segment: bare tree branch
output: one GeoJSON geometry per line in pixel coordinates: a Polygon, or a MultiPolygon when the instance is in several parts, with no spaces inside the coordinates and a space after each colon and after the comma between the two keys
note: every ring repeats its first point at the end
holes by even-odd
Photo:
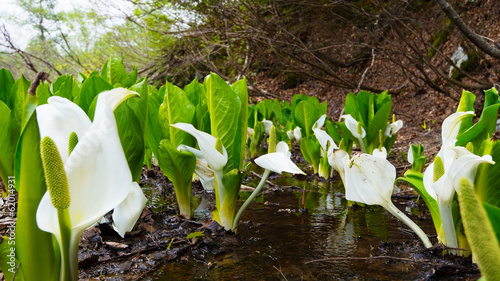
{"type": "Polygon", "coordinates": [[[466,37],[475,45],[484,52],[489,55],[498,59],[500,59],[500,49],[497,48],[491,45],[486,42],[483,36],[479,35],[472,30],[470,28],[461,18],[449,3],[445,0],[435,0],[441,8],[443,12],[447,15],[450,20],[455,23],[458,28],[462,33],[466,37]]]}

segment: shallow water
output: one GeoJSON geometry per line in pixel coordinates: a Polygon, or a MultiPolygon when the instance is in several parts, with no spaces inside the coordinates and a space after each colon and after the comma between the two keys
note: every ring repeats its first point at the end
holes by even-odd
{"type": "MultiPolygon", "coordinates": [[[[431,268],[428,263],[409,260],[385,259],[363,259],[372,256],[389,256],[409,259],[412,253],[401,251],[397,247],[408,249],[409,245],[402,247],[403,244],[420,243],[415,235],[406,231],[407,227],[399,222],[381,207],[373,206],[352,209],[341,196],[343,188],[341,183],[314,181],[306,183],[283,177],[273,181],[285,186],[300,185],[306,189],[304,193],[300,187],[268,191],[258,197],[244,213],[241,220],[237,236],[240,243],[230,253],[200,261],[192,260],[185,262],[169,263],[158,270],[149,280],[381,280],[415,280],[431,268]],[[307,213],[301,213],[303,194],[307,213]],[[379,248],[383,241],[390,242],[391,246],[379,248]],[[329,258],[337,258],[329,261],[315,261],[329,258]]],[[[433,233],[432,220],[427,219],[416,222],[428,233],[433,233]]],[[[247,193],[240,196],[246,197],[247,193]]]]}

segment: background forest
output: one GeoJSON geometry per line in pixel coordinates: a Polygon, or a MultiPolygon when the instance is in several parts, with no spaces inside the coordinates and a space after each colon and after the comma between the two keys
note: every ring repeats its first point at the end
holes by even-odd
{"type": "Polygon", "coordinates": [[[137,67],[139,76],[147,76],[150,82],[161,85],[167,80],[176,84],[186,84],[196,77],[200,78],[214,71],[229,81],[235,81],[246,75],[254,94],[273,96],[259,77],[277,78],[279,89],[290,89],[306,81],[316,81],[346,92],[364,90],[379,92],[388,89],[392,94],[407,90],[421,94],[431,90],[457,99],[463,89],[474,91],[492,88],[500,73],[498,40],[500,36],[498,31],[500,3],[490,0],[455,0],[447,2],[443,0],[372,0],[316,0],[298,1],[270,0],[238,1],[204,0],[198,1],[164,0],[95,0],[74,9],[59,9],[59,0],[14,0],[23,11],[21,15],[14,16],[7,11],[1,13],[2,21],[12,23],[34,32],[24,48],[11,35],[24,31],[8,29],[4,24],[0,25],[0,65],[12,71],[16,78],[23,74],[30,80],[37,71],[47,71],[54,77],[63,74],[91,73],[101,68],[105,60],[112,56],[122,59],[127,68],[137,67]]]}

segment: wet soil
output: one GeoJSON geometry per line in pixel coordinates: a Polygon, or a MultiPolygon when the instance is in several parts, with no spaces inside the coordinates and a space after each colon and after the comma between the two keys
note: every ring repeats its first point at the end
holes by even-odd
{"type": "MultiPolygon", "coordinates": [[[[477,268],[468,258],[460,258],[444,255],[439,243],[434,249],[424,249],[419,239],[403,225],[380,207],[351,205],[344,199],[342,184],[335,177],[330,180],[321,179],[314,175],[304,176],[284,176],[272,175],[269,180],[270,184],[244,214],[237,234],[225,231],[215,222],[210,221],[209,208],[198,208],[191,221],[177,216],[172,186],[157,167],[150,171],[145,169],[141,184],[151,199],[138,222],[135,230],[122,239],[105,223],[85,232],[81,240],[79,255],[80,264],[80,278],[87,280],[301,280],[476,280],[479,276],[477,268]],[[187,235],[200,231],[200,236],[188,240],[187,235]]],[[[426,233],[434,233],[432,222],[425,206],[421,205],[412,192],[401,190],[394,199],[398,206],[422,227],[426,233]]],[[[213,206],[213,195],[205,192],[197,183],[193,188],[193,196],[205,206],[213,206]]],[[[251,172],[244,182],[253,187],[259,179],[251,172]]],[[[241,191],[240,196],[245,199],[250,193],[241,191]]],[[[436,243],[436,237],[431,236],[432,241],[436,243]]]]}

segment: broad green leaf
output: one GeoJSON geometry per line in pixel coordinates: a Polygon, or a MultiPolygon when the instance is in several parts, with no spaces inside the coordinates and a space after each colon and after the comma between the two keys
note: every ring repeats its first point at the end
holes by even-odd
{"type": "MultiPolygon", "coordinates": [[[[496,129],[496,122],[498,115],[498,110],[500,106],[500,102],[498,99],[498,93],[494,90],[490,90],[485,92],[485,102],[484,106],[483,111],[478,122],[470,127],[466,130],[459,134],[458,139],[456,143],[457,146],[465,146],[468,142],[472,142],[476,150],[481,144],[485,139],[489,139],[496,129]]],[[[473,151],[476,153],[478,151],[473,151]]]]}
{"type": "Polygon", "coordinates": [[[69,100],[73,101],[74,97],[80,92],[78,85],[74,80],[73,76],[69,75],[62,75],[53,83],[52,87],[52,91],[54,96],[60,96],[68,99],[69,100]]]}
{"type": "Polygon", "coordinates": [[[36,92],[36,94],[38,102],[38,106],[39,105],[47,104],[47,101],[52,95],[49,88],[50,88],[49,84],[47,83],[42,83],[37,87],[36,92]]]}
{"type": "MultiPolygon", "coordinates": [[[[52,234],[40,230],[37,225],[36,218],[36,213],[40,201],[46,191],[46,187],[40,154],[40,140],[39,131],[36,119],[36,113],[28,111],[25,118],[29,119],[26,126],[23,131],[16,149],[16,159],[15,167],[16,187],[18,191],[18,207],[16,231],[16,255],[21,264],[20,271],[21,269],[26,280],[58,280],[59,275],[58,252],[54,253],[52,234]]],[[[28,103],[37,104],[36,99],[31,100],[30,95],[28,103]]]]}
{"type": "Polygon", "coordinates": [[[342,137],[333,122],[329,121],[331,120],[327,118],[325,122],[326,131],[332,138],[336,143],[338,145],[342,139],[342,137]]]}
{"type": "MultiPolygon", "coordinates": [[[[30,82],[22,75],[14,84],[11,90],[10,94],[7,98],[7,104],[11,110],[11,115],[13,120],[16,124],[17,127],[22,125],[24,106],[25,106],[25,98],[28,90],[30,86],[30,82]]],[[[18,132],[14,134],[19,134],[19,130],[18,132]]]]}
{"type": "Polygon", "coordinates": [[[423,181],[423,174],[417,171],[409,169],[405,172],[404,176],[396,179],[405,182],[413,187],[421,197],[424,201],[430,212],[437,233],[441,227],[441,219],[438,205],[437,201],[428,194],[424,186],[423,181]]]}
{"type": "Polygon", "coordinates": [[[130,87],[129,89],[136,92],[140,94],[140,98],[128,99],[126,102],[133,111],[139,120],[141,125],[141,129],[144,135],[146,130],[148,117],[148,86],[146,78],[139,80],[136,84],[130,87]]]}
{"type": "Polygon", "coordinates": [[[78,104],[87,114],[90,107],[95,98],[99,93],[113,89],[113,87],[99,76],[93,76],[88,78],[83,82],[81,90],[79,97],[78,104]]]}
{"type": "Polygon", "coordinates": [[[187,133],[170,126],[171,124],[180,123],[192,123],[195,113],[195,108],[188,98],[184,91],[170,83],[166,83],[166,90],[163,102],[159,107],[158,116],[159,124],[162,129],[163,137],[167,139],[176,147],[181,144],[192,145],[194,144],[194,139],[187,133]]]}
{"type": "Polygon", "coordinates": [[[219,138],[226,149],[228,154],[227,168],[231,170],[239,167],[239,159],[234,159],[235,150],[240,150],[240,146],[235,147],[235,140],[236,136],[241,137],[238,133],[238,126],[240,126],[240,122],[241,102],[239,97],[221,77],[213,73],[206,77],[204,82],[205,92],[210,120],[211,135],[217,138],[219,138]]]}
{"type": "Polygon", "coordinates": [[[318,173],[320,157],[321,157],[321,147],[319,143],[315,137],[311,137],[309,138],[302,138],[300,145],[301,152],[304,158],[307,162],[313,166],[314,172],[314,173],[318,173]]]}
{"type": "MultiPolygon", "coordinates": [[[[474,107],[474,103],[476,98],[476,96],[470,92],[464,90],[462,93],[460,101],[457,110],[457,112],[475,111],[474,107]]],[[[472,120],[473,116],[468,116],[464,118],[463,117],[459,131],[459,134],[463,133],[466,130],[472,126],[472,120]]]]}
{"type": "Polygon", "coordinates": [[[307,138],[313,134],[312,127],[314,124],[322,114],[321,111],[321,106],[317,98],[311,96],[310,98],[301,102],[296,106],[294,115],[298,126],[300,126],[305,132],[307,138]]]}
{"type": "Polygon", "coordinates": [[[171,144],[169,140],[164,139],[160,143],[158,151],[158,159],[160,167],[163,172],[173,184],[174,186],[176,196],[179,206],[181,215],[184,215],[189,218],[191,214],[190,202],[191,196],[191,186],[192,178],[196,165],[196,158],[194,154],[188,151],[180,151],[171,144]]]}
{"type": "Polygon", "coordinates": [[[122,87],[128,88],[135,84],[137,80],[137,76],[138,72],[137,67],[133,67],[133,69],[121,83],[122,87]]]}
{"type": "Polygon", "coordinates": [[[492,156],[492,160],[495,161],[495,165],[487,164],[480,164],[477,170],[476,182],[476,192],[479,198],[483,203],[487,203],[500,208],[500,142],[496,141],[492,143],[490,155],[492,156]]]}
{"type": "Polygon", "coordinates": [[[197,129],[203,130],[201,126],[203,116],[207,111],[207,107],[205,97],[203,84],[199,83],[196,77],[191,83],[184,87],[184,91],[190,101],[196,108],[195,112],[195,116],[192,123],[197,129]]]}
{"type": "Polygon", "coordinates": [[[233,91],[238,95],[241,102],[240,119],[240,123],[238,127],[238,133],[235,139],[235,147],[233,156],[234,158],[234,162],[239,164],[237,168],[241,170],[245,159],[246,145],[247,136],[248,118],[248,92],[246,78],[243,78],[232,85],[233,91]],[[240,149],[237,148],[239,144],[240,149]]]}
{"type": "Polygon", "coordinates": [[[9,70],[3,68],[1,69],[0,70],[0,101],[2,101],[7,104],[7,96],[11,93],[11,89],[15,82],[14,78],[10,72],[9,70]]]}
{"type": "Polygon", "coordinates": [[[482,203],[482,204],[485,209],[488,216],[490,222],[496,235],[496,237],[500,244],[500,208],[487,203],[482,203]]]}
{"type": "Polygon", "coordinates": [[[121,143],[134,181],[139,181],[142,170],[142,166],[144,161],[145,145],[144,132],[139,119],[132,108],[125,102],[124,102],[115,109],[114,113],[116,120],[121,143]]]}
{"type": "Polygon", "coordinates": [[[357,120],[359,120],[359,112],[358,101],[357,96],[353,93],[349,93],[346,97],[345,102],[344,111],[346,115],[350,115],[357,120]]]}
{"type": "Polygon", "coordinates": [[[12,135],[11,128],[14,125],[11,119],[11,111],[6,104],[2,101],[0,101],[0,132],[2,132],[0,135],[0,177],[4,183],[7,182],[8,176],[14,176],[14,161],[15,149],[18,137],[12,135]]]}
{"type": "Polygon", "coordinates": [[[291,102],[291,107],[292,115],[295,111],[296,107],[300,102],[308,99],[309,97],[307,95],[303,94],[297,94],[293,96],[291,102]]]}
{"type": "Polygon", "coordinates": [[[101,73],[101,78],[107,82],[114,87],[126,87],[131,85],[124,85],[125,81],[128,77],[126,70],[123,65],[123,60],[115,57],[114,57],[107,60],[103,66],[101,73]]]}
{"type": "Polygon", "coordinates": [[[378,146],[379,142],[379,131],[385,132],[387,126],[391,111],[392,103],[385,103],[371,118],[369,127],[365,127],[367,134],[368,146],[372,146],[372,150],[378,146]]]}
{"type": "Polygon", "coordinates": [[[203,95],[203,84],[199,83],[198,79],[194,79],[190,84],[186,85],[183,89],[191,103],[196,106],[200,103],[201,98],[203,95]]]}
{"type": "Polygon", "coordinates": [[[158,91],[150,90],[148,98],[148,120],[146,138],[148,146],[152,151],[153,155],[158,159],[158,148],[161,140],[164,138],[158,116],[159,109],[161,104],[158,91]]]}
{"type": "Polygon", "coordinates": [[[388,103],[392,103],[392,101],[391,97],[388,93],[387,91],[383,91],[383,92],[379,94],[375,94],[376,98],[375,99],[375,105],[374,103],[375,108],[375,112],[377,112],[384,104],[388,103]]]}
{"type": "MultiPolygon", "coordinates": [[[[365,130],[371,127],[371,122],[374,117],[375,113],[375,109],[374,104],[375,94],[364,91],[360,91],[357,96],[358,104],[358,108],[360,116],[361,119],[359,120],[354,117],[356,120],[361,121],[364,126],[365,130]]],[[[387,118],[385,121],[387,122],[387,118]]]]}

